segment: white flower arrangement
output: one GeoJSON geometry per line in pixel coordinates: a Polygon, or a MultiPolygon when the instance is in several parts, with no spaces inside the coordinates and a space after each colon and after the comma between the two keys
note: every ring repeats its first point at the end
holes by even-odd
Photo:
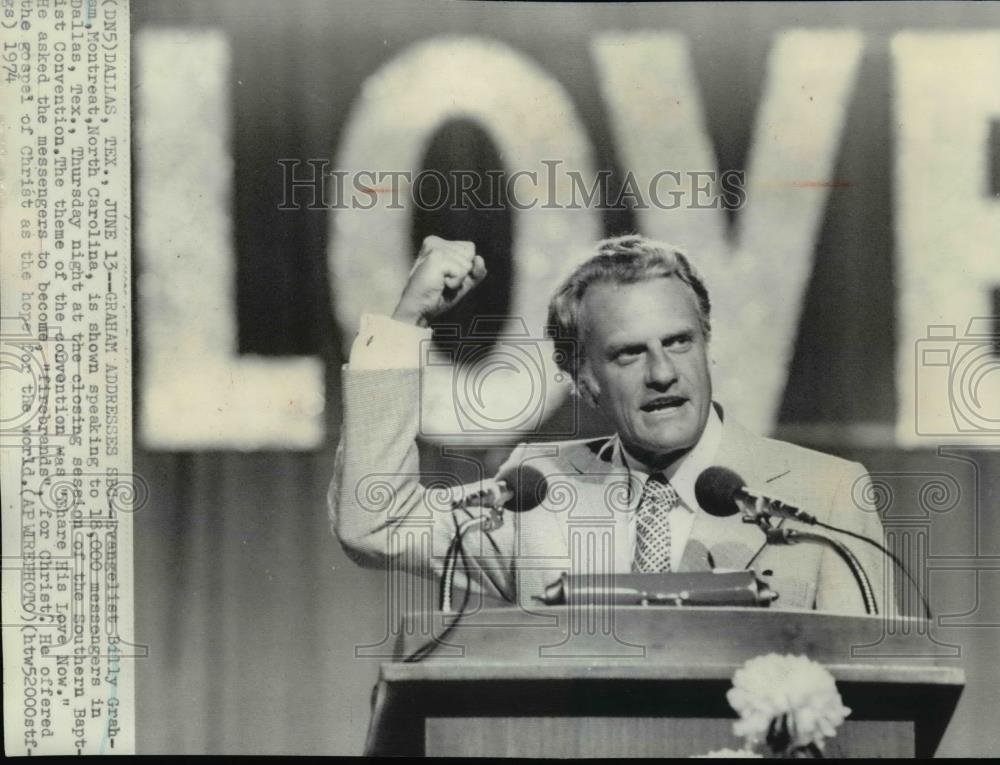
{"type": "Polygon", "coordinates": [[[787,754],[800,750],[815,750],[816,755],[822,752],[826,739],[835,736],[837,728],[852,711],[843,704],[832,675],[821,665],[804,656],[769,654],[748,660],[733,676],[733,688],[727,692],[727,700],[740,717],[733,727],[734,734],[743,737],[748,749],[765,741],[774,752],[787,754]]]}

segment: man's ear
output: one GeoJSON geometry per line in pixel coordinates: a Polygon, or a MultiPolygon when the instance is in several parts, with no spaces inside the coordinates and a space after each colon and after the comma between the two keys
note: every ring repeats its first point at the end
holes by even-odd
{"type": "Polygon", "coordinates": [[[579,371],[576,384],[578,394],[592,407],[596,409],[599,405],[600,388],[590,369],[588,364],[585,363],[579,371]]]}

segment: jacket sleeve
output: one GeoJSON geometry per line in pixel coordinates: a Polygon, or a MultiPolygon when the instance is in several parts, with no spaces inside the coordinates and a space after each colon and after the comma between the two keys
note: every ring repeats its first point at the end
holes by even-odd
{"type": "MultiPolygon", "coordinates": [[[[354,370],[346,366],[343,370],[344,417],[328,499],[331,528],[350,558],[364,566],[431,577],[440,575],[450,543],[461,522],[473,517],[470,511],[450,509],[451,491],[460,482],[458,477],[444,472],[421,474],[417,437],[419,429],[420,386],[419,369],[354,370]]],[[[455,580],[455,587],[506,600],[515,600],[511,539],[503,528],[491,534],[469,532],[455,580]]]]}
{"type": "MultiPolygon", "coordinates": [[[[849,463],[834,491],[827,523],[841,529],[885,545],[884,531],[880,517],[873,503],[873,489],[869,475],[861,463],[849,463]]],[[[826,548],[821,558],[817,591],[816,609],[844,613],[865,614],[864,603],[857,583],[847,565],[833,549],[826,548]]],[[[818,528],[814,530],[841,542],[853,552],[870,580],[879,615],[894,616],[898,614],[895,597],[893,565],[882,552],[872,545],[848,534],[818,528]]]]}

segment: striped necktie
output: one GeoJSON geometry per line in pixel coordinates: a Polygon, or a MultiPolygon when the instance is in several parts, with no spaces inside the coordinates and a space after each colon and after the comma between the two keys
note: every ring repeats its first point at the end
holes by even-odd
{"type": "Polygon", "coordinates": [[[656,573],[671,571],[671,549],[670,512],[679,504],[680,499],[674,488],[661,475],[653,475],[646,481],[636,514],[636,534],[632,570],[637,573],[656,573]]]}

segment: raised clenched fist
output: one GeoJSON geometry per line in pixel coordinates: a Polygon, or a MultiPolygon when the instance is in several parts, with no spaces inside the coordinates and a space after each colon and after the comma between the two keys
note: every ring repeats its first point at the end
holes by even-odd
{"type": "Polygon", "coordinates": [[[452,307],[485,278],[487,272],[483,258],[475,253],[475,243],[464,241],[449,241],[436,236],[428,236],[424,240],[392,318],[421,326],[427,326],[430,320],[452,307]]]}

